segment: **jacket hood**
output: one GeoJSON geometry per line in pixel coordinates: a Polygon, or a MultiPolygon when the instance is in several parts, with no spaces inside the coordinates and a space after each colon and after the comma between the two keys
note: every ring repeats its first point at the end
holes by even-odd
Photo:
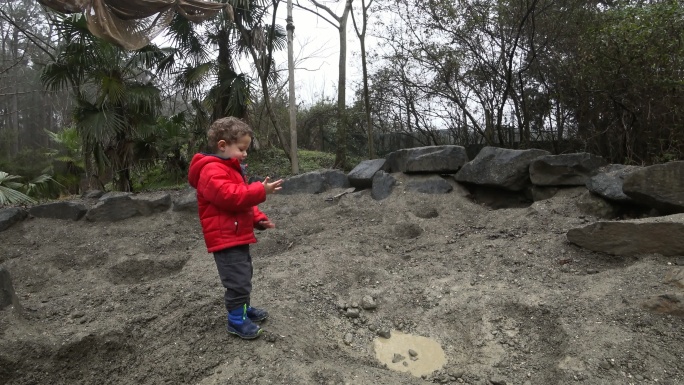
{"type": "Polygon", "coordinates": [[[234,158],[225,159],[211,154],[197,153],[192,158],[188,174],[188,182],[193,188],[197,188],[201,172],[201,171],[207,164],[214,163],[221,163],[230,167],[236,168],[237,170],[241,171],[241,166],[238,160],[234,158]]]}

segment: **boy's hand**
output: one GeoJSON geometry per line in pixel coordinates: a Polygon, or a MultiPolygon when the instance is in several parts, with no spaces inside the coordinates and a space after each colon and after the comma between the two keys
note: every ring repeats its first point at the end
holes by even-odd
{"type": "Polygon", "coordinates": [[[282,185],[283,181],[284,180],[280,179],[274,182],[269,182],[270,178],[266,177],[261,183],[262,183],[265,189],[266,194],[272,194],[282,189],[281,185],[282,185]]]}
{"type": "Polygon", "coordinates": [[[275,228],[275,224],[269,220],[261,220],[263,221],[259,221],[258,224],[260,227],[264,229],[275,228]]]}

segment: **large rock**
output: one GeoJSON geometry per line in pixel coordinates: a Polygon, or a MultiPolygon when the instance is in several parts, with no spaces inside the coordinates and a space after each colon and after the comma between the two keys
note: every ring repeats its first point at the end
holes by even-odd
{"type": "Polygon", "coordinates": [[[453,190],[453,186],[443,178],[438,175],[411,175],[406,178],[405,187],[406,191],[412,191],[429,194],[445,194],[450,192],[453,190]]]}
{"type": "Polygon", "coordinates": [[[132,194],[111,194],[109,193],[102,196],[97,204],[88,211],[85,218],[90,221],[117,221],[126,219],[138,215],[138,207],[133,201],[131,197],[132,194]]]}
{"type": "Polygon", "coordinates": [[[349,180],[347,176],[343,171],[334,169],[324,169],[319,171],[324,179],[325,187],[328,189],[345,188],[349,188],[350,184],[349,180]]]}
{"type": "Polygon", "coordinates": [[[348,188],[350,185],[347,176],[342,171],[331,169],[323,169],[321,170],[313,171],[290,177],[284,180],[280,192],[286,195],[303,193],[306,194],[318,194],[332,188],[348,188]]]}
{"type": "Polygon", "coordinates": [[[586,186],[589,191],[608,200],[624,203],[630,203],[634,201],[623,192],[623,185],[625,177],[629,175],[640,168],[639,166],[632,166],[617,164],[611,164],[598,169],[596,174],[587,181],[586,186]]]}
{"type": "Polygon", "coordinates": [[[574,153],[572,154],[550,155],[539,157],[530,163],[529,171],[531,181],[534,185],[545,186],[584,186],[590,178],[597,173],[599,168],[606,165],[607,161],[601,157],[588,153],[574,153]]]}
{"type": "Polygon", "coordinates": [[[388,172],[421,173],[449,174],[456,173],[468,160],[465,148],[461,146],[451,145],[443,145],[441,146],[428,146],[415,148],[403,149],[393,152],[387,155],[384,170],[388,172]]]}
{"type": "Polygon", "coordinates": [[[196,191],[194,188],[188,188],[183,190],[181,194],[173,200],[172,211],[183,211],[196,212],[198,211],[198,207],[196,191]]]}
{"type": "Polygon", "coordinates": [[[137,196],[133,196],[133,201],[137,204],[138,210],[138,214],[141,215],[146,216],[167,211],[172,205],[171,195],[166,192],[161,192],[157,193],[137,196]]]}
{"type": "Polygon", "coordinates": [[[577,198],[576,205],[583,214],[604,219],[613,219],[618,215],[619,209],[605,199],[588,191],[587,191],[577,198]]]}
{"type": "Polygon", "coordinates": [[[363,189],[372,187],[373,178],[376,172],[384,168],[385,163],[385,159],[373,159],[371,160],[365,160],[361,162],[347,174],[350,185],[356,188],[363,189]]]}
{"type": "Polygon", "coordinates": [[[652,253],[656,253],[668,256],[684,255],[684,213],[667,216],[647,218],[638,220],[607,222],[602,221],[591,224],[585,227],[568,230],[567,237],[568,241],[586,249],[616,255],[633,256],[652,253]]]}
{"type": "Polygon", "coordinates": [[[308,194],[318,194],[325,191],[325,178],[319,171],[312,171],[285,179],[282,184],[282,188],[279,193],[287,195],[303,193],[308,194]]]}
{"type": "Polygon", "coordinates": [[[529,166],[532,161],[541,156],[548,155],[548,151],[536,149],[520,150],[516,150],[491,147],[484,147],[473,160],[464,165],[458,172],[454,178],[459,182],[471,183],[473,184],[494,187],[514,191],[521,191],[530,185],[529,170],[529,166]]]}
{"type": "Polygon", "coordinates": [[[61,201],[34,206],[29,209],[29,214],[35,217],[42,218],[47,218],[78,221],[87,213],[88,209],[84,204],[67,201],[61,201]]]}
{"type": "Polygon", "coordinates": [[[14,306],[16,310],[21,310],[20,305],[13,286],[9,272],[4,267],[0,266],[0,310],[4,310],[6,308],[10,306],[14,306]]]}
{"type": "Polygon", "coordinates": [[[166,211],[171,207],[172,201],[169,193],[159,193],[150,195],[136,196],[130,193],[113,192],[103,195],[100,199],[98,203],[89,210],[86,215],[86,219],[90,221],[118,221],[140,215],[144,216],[158,213],[166,211]]]}
{"type": "Polygon", "coordinates": [[[376,200],[381,200],[386,198],[391,195],[392,192],[398,181],[391,175],[381,170],[376,172],[373,178],[372,182],[371,197],[376,200]]]}
{"type": "Polygon", "coordinates": [[[654,208],[664,213],[675,213],[684,212],[684,161],[679,161],[645,167],[633,172],[626,177],[623,184],[623,192],[637,202],[654,208]]]}
{"type": "Polygon", "coordinates": [[[27,212],[20,208],[13,207],[13,208],[0,209],[0,231],[4,231],[13,225],[21,221],[27,217],[27,212]]]}

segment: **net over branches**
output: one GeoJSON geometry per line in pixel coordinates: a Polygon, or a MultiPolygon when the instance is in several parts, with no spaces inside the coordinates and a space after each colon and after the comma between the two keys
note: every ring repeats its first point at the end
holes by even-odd
{"type": "Polygon", "coordinates": [[[175,13],[195,22],[200,22],[215,16],[224,9],[228,13],[229,19],[233,19],[233,9],[230,4],[198,0],[46,0],[39,0],[40,3],[56,11],[64,13],[83,13],[86,17],[89,29],[94,35],[130,50],[140,49],[146,45],[169,25],[175,13]]]}

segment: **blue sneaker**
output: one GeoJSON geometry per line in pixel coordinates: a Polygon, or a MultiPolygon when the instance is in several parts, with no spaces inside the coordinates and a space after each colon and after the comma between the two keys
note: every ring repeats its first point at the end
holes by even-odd
{"type": "Polygon", "coordinates": [[[247,315],[247,307],[246,303],[243,307],[232,310],[228,312],[228,316],[227,331],[238,336],[243,339],[255,339],[261,334],[262,330],[259,326],[252,322],[252,321],[247,315]]]}
{"type": "Polygon", "coordinates": [[[252,321],[255,322],[259,322],[264,320],[268,318],[269,315],[267,311],[264,309],[248,306],[246,312],[247,317],[252,321]]]}

